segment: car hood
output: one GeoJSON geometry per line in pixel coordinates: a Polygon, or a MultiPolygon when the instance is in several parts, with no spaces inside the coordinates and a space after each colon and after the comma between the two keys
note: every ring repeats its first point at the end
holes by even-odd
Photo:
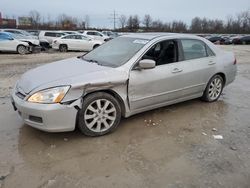
{"type": "Polygon", "coordinates": [[[27,94],[31,92],[48,88],[63,85],[73,85],[76,83],[80,83],[84,80],[96,80],[105,78],[114,72],[114,68],[107,67],[98,65],[98,64],[85,61],[80,58],[71,58],[44,65],[36,68],[29,71],[22,75],[20,79],[17,84],[20,89],[27,94]]]}
{"type": "Polygon", "coordinates": [[[29,42],[35,45],[39,45],[40,41],[39,43],[39,40],[35,39],[27,38],[23,39],[18,39],[21,41],[25,42],[29,42]]]}

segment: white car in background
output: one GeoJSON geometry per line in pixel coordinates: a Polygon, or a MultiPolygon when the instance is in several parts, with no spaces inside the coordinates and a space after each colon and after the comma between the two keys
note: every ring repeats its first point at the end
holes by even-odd
{"type": "Polygon", "coordinates": [[[88,36],[89,36],[96,40],[100,40],[105,42],[111,39],[111,38],[98,31],[86,30],[81,34],[88,36]]]}
{"type": "Polygon", "coordinates": [[[12,34],[13,37],[21,41],[29,43],[30,46],[39,46],[40,43],[38,39],[32,38],[29,37],[24,35],[18,34],[12,34]]]}
{"type": "Polygon", "coordinates": [[[27,38],[34,39],[38,39],[38,37],[33,35],[28,32],[24,30],[18,29],[1,29],[0,31],[5,32],[11,33],[17,35],[22,35],[26,37],[27,38]]]}
{"type": "Polygon", "coordinates": [[[0,32],[0,51],[3,52],[16,52],[22,55],[26,54],[28,52],[29,44],[26,42],[21,41],[15,38],[14,37],[11,33],[4,32],[0,32]]]}
{"type": "Polygon", "coordinates": [[[39,36],[38,35],[40,42],[46,43],[47,41],[49,47],[50,46],[51,46],[54,39],[61,37],[65,35],[67,35],[63,32],[57,31],[40,31],[39,36]]]}
{"type": "Polygon", "coordinates": [[[69,50],[84,51],[90,51],[104,43],[103,41],[95,40],[81,34],[70,34],[53,40],[52,47],[54,49],[56,49],[62,52],[65,52],[69,50]]]}

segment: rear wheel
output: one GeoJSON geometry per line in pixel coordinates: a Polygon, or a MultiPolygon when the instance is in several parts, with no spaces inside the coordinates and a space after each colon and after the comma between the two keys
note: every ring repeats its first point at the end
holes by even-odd
{"type": "Polygon", "coordinates": [[[26,54],[27,52],[27,47],[23,45],[19,45],[17,48],[17,52],[22,55],[26,54]]]}
{"type": "Polygon", "coordinates": [[[212,77],[208,83],[206,88],[202,97],[202,100],[209,102],[213,102],[218,100],[222,92],[223,88],[224,82],[223,78],[220,75],[216,75],[212,77]]]}
{"type": "Polygon", "coordinates": [[[78,126],[82,133],[88,136],[99,136],[104,135],[113,131],[114,131],[120,122],[121,116],[121,108],[119,102],[111,95],[104,92],[97,92],[99,93],[94,93],[89,95],[83,99],[83,104],[82,108],[79,112],[78,117],[78,126]]]}
{"type": "Polygon", "coordinates": [[[62,52],[67,52],[68,50],[68,49],[67,45],[63,44],[62,43],[59,47],[59,51],[62,52]]]}

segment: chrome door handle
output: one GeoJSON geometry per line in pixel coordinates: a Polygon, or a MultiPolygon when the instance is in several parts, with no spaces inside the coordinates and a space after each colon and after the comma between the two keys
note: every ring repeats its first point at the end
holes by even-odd
{"type": "Polygon", "coordinates": [[[215,62],[211,60],[212,61],[209,61],[208,65],[212,65],[217,64],[215,62]]]}
{"type": "Polygon", "coordinates": [[[183,70],[178,68],[174,68],[172,71],[172,73],[178,73],[183,71],[183,70]]]}

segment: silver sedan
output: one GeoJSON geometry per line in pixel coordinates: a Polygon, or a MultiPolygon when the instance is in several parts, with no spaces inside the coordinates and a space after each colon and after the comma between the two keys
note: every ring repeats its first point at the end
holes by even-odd
{"type": "Polygon", "coordinates": [[[100,136],[114,131],[118,125],[122,117],[128,117],[135,114],[172,104],[196,98],[200,98],[204,101],[211,102],[218,100],[224,87],[234,81],[237,69],[235,56],[230,52],[224,52],[207,40],[193,35],[157,33],[150,33],[146,34],[133,34],[116,38],[106,43],[85,55],[78,57],[52,63],[36,68],[25,73],[17,83],[12,94],[12,104],[26,124],[38,129],[45,131],[53,132],[72,131],[78,126],[81,131],[86,135],[93,136],[100,136]]]}

